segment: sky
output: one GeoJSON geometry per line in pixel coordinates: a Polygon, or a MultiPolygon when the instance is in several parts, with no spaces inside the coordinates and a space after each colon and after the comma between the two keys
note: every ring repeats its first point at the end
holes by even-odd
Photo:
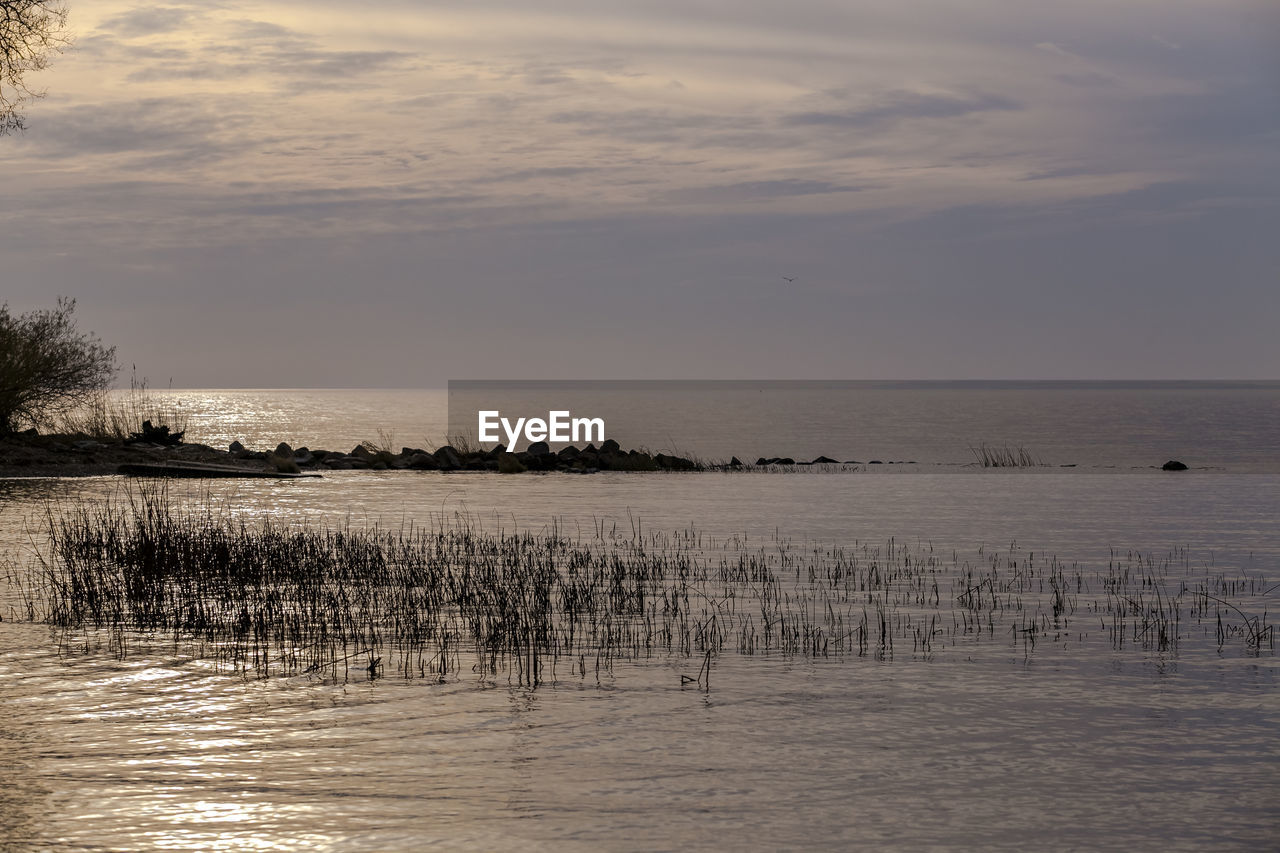
{"type": "Polygon", "coordinates": [[[16,313],[76,297],[78,317],[155,387],[439,387],[452,378],[1194,379],[1280,377],[1280,3],[1233,0],[918,0],[697,0],[498,2],[216,2],[153,4],[68,0],[74,46],[27,82],[47,95],[26,108],[28,131],[0,139],[0,298],[16,313]]]}

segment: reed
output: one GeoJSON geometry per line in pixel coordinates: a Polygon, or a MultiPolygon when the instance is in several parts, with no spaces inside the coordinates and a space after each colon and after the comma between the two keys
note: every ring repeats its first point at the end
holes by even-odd
{"type": "Polygon", "coordinates": [[[187,414],[179,404],[150,390],[146,378],[139,379],[135,371],[131,377],[129,391],[108,391],[97,396],[88,404],[65,415],[55,427],[57,432],[86,436],[101,441],[122,442],[143,429],[143,422],[148,420],[157,426],[168,426],[171,434],[185,433],[188,423],[187,414]]]}
{"type": "Polygon", "coordinates": [[[1000,447],[989,445],[984,442],[977,447],[970,446],[970,450],[979,464],[983,467],[1037,467],[1044,464],[1021,445],[1013,449],[1007,445],[1000,447]]]}
{"type": "Polygon", "coordinates": [[[636,518],[627,530],[598,521],[587,535],[569,536],[557,523],[537,534],[485,530],[473,517],[457,516],[392,529],[339,527],[232,517],[209,500],[175,501],[164,488],[133,488],[104,503],[66,505],[47,516],[48,545],[25,579],[26,616],[60,627],[67,649],[105,647],[123,656],[131,646],[159,642],[249,676],[310,674],[335,679],[391,675],[444,680],[464,674],[533,686],[564,677],[608,677],[616,661],[664,657],[688,659],[698,672],[689,681],[709,690],[713,662],[728,654],[829,658],[929,658],[955,649],[1001,648],[1031,657],[1039,646],[1089,642],[1090,624],[1100,625],[1112,650],[1132,646],[1163,656],[1178,655],[1180,643],[1199,638],[1222,646],[1238,639],[1250,654],[1274,642],[1267,616],[1247,617],[1245,605],[1265,595],[1262,578],[1198,575],[1180,550],[1160,560],[1135,552],[1113,553],[1107,567],[1090,570],[1011,545],[967,558],[897,541],[839,547],[799,545],[779,536],[760,542],[738,536],[718,540],[692,528],[674,532],[646,531],[636,518]]]}

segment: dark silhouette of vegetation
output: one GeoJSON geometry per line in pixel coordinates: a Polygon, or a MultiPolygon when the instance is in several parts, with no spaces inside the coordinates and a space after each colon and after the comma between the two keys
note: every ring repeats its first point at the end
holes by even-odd
{"type": "Polygon", "coordinates": [[[23,130],[25,126],[22,108],[29,101],[41,97],[43,93],[29,88],[25,79],[27,73],[44,69],[54,54],[61,52],[68,42],[65,32],[67,11],[61,0],[0,0],[0,135],[23,130]]]}
{"type": "Polygon", "coordinates": [[[142,431],[130,433],[129,438],[125,440],[125,444],[146,443],[156,444],[164,446],[177,446],[182,444],[185,431],[171,432],[170,427],[166,425],[155,426],[150,419],[142,420],[142,431]]]}
{"type": "Polygon", "coordinates": [[[16,316],[10,315],[7,305],[0,305],[0,435],[11,433],[25,426],[40,426],[100,396],[116,374],[115,347],[105,347],[95,335],[77,331],[72,317],[76,303],[73,299],[59,298],[56,308],[34,311],[16,316]]]}
{"type": "Polygon", "coordinates": [[[895,541],[827,546],[773,539],[717,538],[694,529],[655,532],[633,517],[629,531],[597,518],[589,531],[550,525],[539,533],[491,530],[469,515],[439,516],[395,529],[282,523],[268,514],[253,522],[227,513],[209,493],[172,493],[164,486],[130,488],[109,499],[62,504],[47,515],[47,546],[16,580],[27,618],[63,628],[62,648],[107,648],[124,658],[131,648],[204,658],[245,675],[272,676],[454,678],[472,676],[527,686],[609,676],[617,660],[667,659],[685,671],[678,683],[710,690],[713,666],[729,655],[824,659],[961,659],[980,652],[1029,660],[1073,645],[1112,658],[1127,649],[1166,661],[1232,646],[1251,657],[1274,650],[1274,627],[1268,620],[1269,587],[1263,576],[1194,567],[1185,548],[1161,557],[1129,550],[1091,568],[1017,546],[964,556],[895,541]]]}

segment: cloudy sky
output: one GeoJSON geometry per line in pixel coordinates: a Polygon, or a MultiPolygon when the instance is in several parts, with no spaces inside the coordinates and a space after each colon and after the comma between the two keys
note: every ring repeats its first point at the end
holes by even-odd
{"type": "Polygon", "coordinates": [[[160,5],[69,0],[75,47],[28,81],[48,94],[27,109],[28,132],[0,140],[0,297],[16,312],[76,296],[81,320],[160,387],[437,386],[450,378],[1280,378],[1280,3],[1231,0],[1080,0],[1054,4],[1006,0],[548,0],[544,2],[215,2],[160,5]]]}

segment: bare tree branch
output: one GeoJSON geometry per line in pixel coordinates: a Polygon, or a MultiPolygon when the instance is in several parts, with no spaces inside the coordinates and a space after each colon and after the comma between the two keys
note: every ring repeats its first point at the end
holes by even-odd
{"type": "Polygon", "coordinates": [[[22,109],[28,102],[43,96],[43,92],[28,88],[24,75],[46,68],[52,56],[62,51],[70,43],[65,33],[67,11],[61,0],[0,0],[0,135],[23,130],[25,126],[22,109]]]}

